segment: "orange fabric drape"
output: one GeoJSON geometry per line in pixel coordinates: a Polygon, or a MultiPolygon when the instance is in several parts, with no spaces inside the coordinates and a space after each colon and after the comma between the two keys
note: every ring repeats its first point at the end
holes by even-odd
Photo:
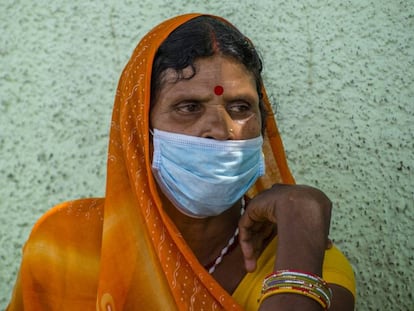
{"type": "MultiPolygon", "coordinates": [[[[120,78],[115,100],[111,125],[108,157],[106,194],[104,199],[75,201],[55,208],[41,219],[35,227],[26,245],[22,265],[9,310],[19,310],[18,305],[23,304],[30,310],[30,305],[40,306],[45,303],[51,309],[68,310],[81,310],[61,301],[68,297],[77,297],[73,292],[77,281],[89,284],[83,298],[73,298],[72,303],[92,300],[97,310],[221,310],[242,310],[239,306],[201,266],[173,223],[163,210],[161,202],[151,170],[149,127],[150,87],[152,62],[158,47],[175,28],[200,14],[189,14],[170,19],[151,30],[140,42],[134,51],[120,78]],[[37,290],[42,278],[48,278],[48,274],[54,281],[54,288],[52,296],[43,286],[40,294],[37,290]],[[43,266],[34,257],[39,258],[39,252],[48,253],[42,257],[43,266]],[[77,223],[86,217],[85,228],[78,227],[77,223]],[[67,218],[69,204],[75,216],[67,218]],[[57,248],[51,256],[50,245],[57,248]],[[58,229],[54,222],[61,224],[58,229]],[[62,282],[72,282],[66,285],[62,282]]],[[[253,195],[277,182],[294,183],[286,161],[282,144],[273,115],[268,116],[264,147],[266,166],[266,175],[259,179],[248,193],[253,195]]],[[[267,109],[272,110],[265,94],[267,109]]],[[[90,310],[91,306],[84,304],[83,310],[90,310]]]]}

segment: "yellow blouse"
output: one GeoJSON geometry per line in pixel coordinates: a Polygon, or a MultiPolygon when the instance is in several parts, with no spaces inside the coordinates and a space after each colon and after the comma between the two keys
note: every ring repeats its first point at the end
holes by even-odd
{"type": "MultiPolygon", "coordinates": [[[[277,242],[277,238],[275,238],[265,250],[258,260],[257,270],[253,273],[248,273],[244,278],[233,294],[233,298],[248,311],[257,311],[259,306],[258,299],[259,299],[263,281],[266,276],[273,271],[277,242]]],[[[323,266],[323,277],[325,281],[342,286],[350,291],[355,298],[356,288],[354,274],[351,266],[349,262],[339,249],[334,246],[330,249],[326,250],[323,266]]]]}

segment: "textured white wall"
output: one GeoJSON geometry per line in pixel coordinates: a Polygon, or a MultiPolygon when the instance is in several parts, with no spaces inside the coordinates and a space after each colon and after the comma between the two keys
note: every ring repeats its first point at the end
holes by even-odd
{"type": "Polygon", "coordinates": [[[332,237],[347,255],[355,268],[358,285],[357,310],[413,310],[414,264],[414,155],[414,2],[409,0],[286,1],[164,1],[160,0],[90,1],[0,0],[0,309],[4,308],[9,298],[20,260],[21,248],[37,218],[51,206],[61,201],[86,196],[102,196],[104,192],[107,137],[112,104],[118,77],[131,52],[142,35],[159,22],[172,15],[196,11],[221,15],[229,19],[254,41],[264,57],[266,86],[278,109],[277,117],[284,139],[290,164],[298,182],[318,186],[330,196],[334,203],[332,237]]]}

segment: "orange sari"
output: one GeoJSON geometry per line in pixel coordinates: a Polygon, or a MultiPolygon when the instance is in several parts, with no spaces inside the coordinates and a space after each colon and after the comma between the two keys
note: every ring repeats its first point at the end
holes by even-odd
{"type": "MultiPolygon", "coordinates": [[[[151,170],[151,160],[149,130],[150,84],[153,58],[159,46],[174,29],[198,14],[189,14],[167,20],[149,32],[137,46],[121,76],[116,95],[111,126],[107,167],[107,181],[105,198],[85,199],[64,203],[53,208],[37,222],[24,249],[21,267],[8,310],[183,310],[242,310],[241,306],[226,292],[202,266],[184,240],[174,224],[164,211],[151,170]]],[[[286,162],[282,144],[273,115],[269,114],[267,122],[264,149],[266,164],[266,175],[259,179],[248,193],[252,196],[277,182],[294,183],[286,162]]],[[[264,93],[267,110],[272,110],[264,93]]]]}

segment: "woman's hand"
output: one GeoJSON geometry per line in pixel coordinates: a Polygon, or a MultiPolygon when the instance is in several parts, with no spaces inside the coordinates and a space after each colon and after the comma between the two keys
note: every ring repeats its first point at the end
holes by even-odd
{"type": "Polygon", "coordinates": [[[240,243],[244,257],[246,270],[250,272],[254,271],[256,267],[256,262],[265,241],[272,234],[276,224],[278,233],[278,247],[276,265],[278,269],[298,269],[319,274],[321,273],[324,251],[326,247],[330,245],[328,237],[330,224],[331,210],[331,202],[325,194],[316,188],[300,185],[284,185],[278,184],[258,195],[249,202],[245,212],[239,221],[240,243]]]}
{"type": "MultiPolygon", "coordinates": [[[[256,267],[256,262],[264,243],[269,236],[276,224],[278,235],[277,253],[274,270],[294,269],[321,275],[325,249],[332,247],[332,243],[328,238],[331,213],[331,202],[323,192],[312,187],[296,185],[276,185],[263,192],[250,201],[243,216],[239,222],[240,242],[244,257],[246,269],[250,272],[254,271],[256,267]]],[[[321,310],[321,306],[304,295],[275,295],[268,298],[260,305],[260,311],[275,310],[321,310]]],[[[338,285],[330,284],[333,295],[332,304],[330,310],[354,310],[354,298],[348,290],[338,285]]]]}

